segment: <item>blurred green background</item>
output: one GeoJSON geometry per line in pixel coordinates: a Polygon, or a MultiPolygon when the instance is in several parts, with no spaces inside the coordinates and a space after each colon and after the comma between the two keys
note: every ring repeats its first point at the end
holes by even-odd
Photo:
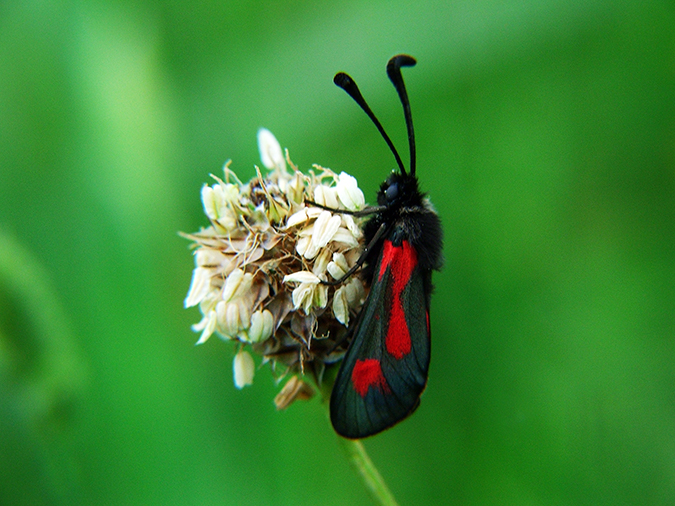
{"type": "Polygon", "coordinates": [[[198,348],[189,326],[200,319],[197,309],[182,309],[194,263],[187,244],[177,233],[205,226],[199,190],[229,157],[242,179],[251,178],[259,161],[255,136],[260,125],[271,129],[303,170],[316,163],[356,175],[370,202],[394,161],[368,119],[331,80],[338,69],[351,73],[406,159],[405,131],[400,105],[383,69],[388,58],[401,51],[415,55],[419,66],[405,71],[417,132],[419,176],[444,221],[446,268],[437,276],[432,308],[433,354],[429,385],[416,416],[364,443],[401,504],[530,505],[666,505],[675,503],[675,10],[672,1],[382,1],[96,2],[45,0],[0,3],[0,503],[4,505],[231,505],[371,505],[370,497],[348,465],[317,399],[276,413],[272,401],[277,389],[267,367],[258,372],[253,386],[237,392],[232,383],[232,346],[215,339],[198,348]]]}

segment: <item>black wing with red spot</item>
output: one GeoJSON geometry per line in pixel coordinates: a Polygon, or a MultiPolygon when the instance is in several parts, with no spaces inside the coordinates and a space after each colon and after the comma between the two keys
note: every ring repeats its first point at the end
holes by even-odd
{"type": "Polygon", "coordinates": [[[400,68],[416,65],[415,59],[407,55],[396,55],[387,63],[387,73],[397,92],[404,111],[410,151],[410,166],[408,172],[392,142],[366,102],[353,79],[344,73],[337,73],[333,81],[348,93],[369,117],[384,139],[395,157],[399,171],[391,173],[381,186],[377,196],[378,206],[360,213],[373,215],[364,226],[364,251],[356,265],[365,265],[362,274],[372,280],[369,294],[355,324],[350,345],[337,376],[331,397],[331,420],[336,431],[343,436],[356,439],[375,434],[397,423],[412,413],[419,404],[419,398],[426,385],[430,354],[429,308],[431,289],[431,271],[440,269],[442,262],[442,233],[440,221],[433,208],[419,189],[416,174],[416,153],[413,124],[409,101],[400,68]]]}
{"type": "Polygon", "coordinates": [[[428,307],[429,271],[420,268],[416,249],[406,240],[398,246],[386,239],[375,270],[370,293],[360,314],[350,347],[344,359],[333,389],[330,406],[331,420],[336,432],[348,438],[362,438],[379,432],[395,424],[412,413],[419,403],[419,398],[426,385],[430,355],[430,337],[428,321],[428,307]]]}

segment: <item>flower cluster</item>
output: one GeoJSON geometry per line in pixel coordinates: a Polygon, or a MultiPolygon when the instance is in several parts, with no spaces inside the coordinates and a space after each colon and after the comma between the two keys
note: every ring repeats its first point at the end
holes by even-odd
{"type": "Polygon", "coordinates": [[[214,334],[225,340],[235,341],[237,345],[233,368],[235,385],[239,388],[252,383],[255,367],[254,360],[247,348],[262,356],[262,363],[269,363],[280,379],[287,375],[292,376],[276,400],[278,407],[283,407],[297,398],[307,398],[312,389],[296,375],[311,373],[315,382],[320,385],[327,364],[338,361],[344,353],[344,340],[347,325],[363,304],[367,292],[358,276],[352,276],[336,287],[324,282],[342,279],[361,255],[361,221],[351,215],[328,210],[358,211],[365,206],[363,194],[352,176],[317,166],[307,175],[301,173],[283,153],[275,137],[268,130],[262,129],[257,133],[262,165],[270,171],[264,177],[257,167],[257,177],[243,185],[226,163],[223,179],[212,176],[216,183],[202,187],[201,198],[210,226],[192,234],[183,234],[195,244],[195,268],[184,307],[199,306],[203,317],[192,329],[201,333],[198,344],[204,343],[214,334]]]}

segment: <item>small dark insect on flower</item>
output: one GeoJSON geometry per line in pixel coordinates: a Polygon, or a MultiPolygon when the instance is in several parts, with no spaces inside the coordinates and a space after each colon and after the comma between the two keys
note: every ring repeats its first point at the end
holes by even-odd
{"type": "Polygon", "coordinates": [[[440,220],[428,198],[420,192],[416,172],[416,152],[411,109],[400,68],[416,65],[415,59],[407,55],[397,55],[389,60],[386,71],[400,98],[408,131],[410,162],[407,171],[392,142],[364,99],[355,82],[346,73],[337,73],[334,83],[345,90],[368,115],[392,151],[398,166],[398,172],[392,172],[381,186],[377,197],[378,205],[353,214],[357,216],[371,215],[364,227],[365,254],[355,263],[354,270],[364,263],[363,279],[370,281],[370,291],[351,334],[351,341],[335,381],[330,400],[331,421],[337,433],[348,438],[363,438],[377,433],[399,422],[416,410],[422,393],[426,386],[430,359],[430,319],[431,273],[442,266],[442,230],[440,220]]]}

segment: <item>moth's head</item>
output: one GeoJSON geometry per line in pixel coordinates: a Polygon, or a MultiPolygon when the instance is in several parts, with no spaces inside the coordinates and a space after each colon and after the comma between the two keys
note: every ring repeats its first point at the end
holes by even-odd
{"type": "Polygon", "coordinates": [[[384,206],[414,205],[419,203],[412,201],[419,197],[418,186],[416,177],[406,174],[401,174],[393,170],[388,178],[381,184],[377,199],[379,205],[384,206]]]}

